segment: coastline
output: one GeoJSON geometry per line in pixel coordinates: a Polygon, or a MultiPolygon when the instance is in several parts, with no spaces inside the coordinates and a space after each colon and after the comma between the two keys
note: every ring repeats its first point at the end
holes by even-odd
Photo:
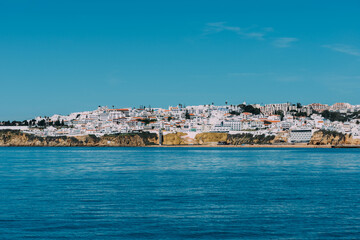
{"type": "Polygon", "coordinates": [[[161,141],[163,144],[159,146],[159,139],[157,134],[145,132],[143,133],[106,135],[99,137],[93,135],[75,136],[71,137],[65,136],[49,136],[43,137],[12,130],[0,130],[0,147],[91,147],[142,147],[165,148],[217,148],[294,148],[360,148],[360,141],[354,139],[349,135],[343,135],[319,131],[314,133],[309,143],[298,143],[276,142],[276,139],[270,139],[245,135],[230,135],[222,133],[204,133],[198,134],[193,138],[186,138],[181,134],[169,134],[161,141]]]}
{"type": "Polygon", "coordinates": [[[48,147],[57,148],[98,148],[96,147],[105,148],[123,147],[130,148],[291,148],[295,149],[316,148],[323,148],[321,149],[328,148],[326,149],[333,148],[360,148],[360,146],[345,146],[323,145],[270,145],[261,144],[257,145],[156,145],[134,146],[108,146],[104,145],[98,146],[94,145],[82,146],[40,146],[18,145],[0,145],[0,148],[11,147],[9,148],[25,147],[46,148],[48,147]]]}
{"type": "Polygon", "coordinates": [[[244,145],[152,145],[146,146],[144,147],[164,148],[169,148],[173,147],[178,148],[332,148],[332,146],[330,145],[294,145],[290,144],[286,145],[270,145],[262,144],[254,145],[246,144],[244,145]]]}

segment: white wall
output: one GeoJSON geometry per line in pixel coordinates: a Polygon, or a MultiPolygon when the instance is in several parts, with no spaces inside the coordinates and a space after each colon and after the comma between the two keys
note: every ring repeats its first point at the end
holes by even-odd
{"type": "Polygon", "coordinates": [[[28,128],[28,126],[0,126],[0,130],[6,130],[4,129],[15,130],[27,130],[28,128]]]}

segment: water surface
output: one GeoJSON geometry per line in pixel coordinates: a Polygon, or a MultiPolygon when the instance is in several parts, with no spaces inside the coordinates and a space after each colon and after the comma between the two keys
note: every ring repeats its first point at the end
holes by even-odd
{"type": "Polygon", "coordinates": [[[335,238],[348,239],[360,238],[360,149],[277,149],[191,148],[21,148],[0,148],[0,239],[182,239],[331,239],[335,238]]]}

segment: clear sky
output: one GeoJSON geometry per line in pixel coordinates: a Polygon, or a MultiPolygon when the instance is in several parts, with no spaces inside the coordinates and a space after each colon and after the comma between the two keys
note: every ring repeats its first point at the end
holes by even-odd
{"type": "Polygon", "coordinates": [[[223,104],[227,100],[229,104],[248,103],[262,103],[301,102],[305,104],[316,102],[326,103],[345,102],[360,105],[360,1],[255,1],[198,0],[160,1],[139,0],[123,1],[35,1],[3,0],[0,5],[0,120],[20,120],[57,113],[61,114],[94,109],[99,105],[122,107],[136,107],[140,105],[165,107],[181,103],[188,105],[203,104],[223,104]]]}

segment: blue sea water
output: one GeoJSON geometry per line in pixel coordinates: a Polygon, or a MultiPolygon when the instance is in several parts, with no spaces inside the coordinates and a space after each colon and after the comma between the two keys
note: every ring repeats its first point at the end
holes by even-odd
{"type": "Polygon", "coordinates": [[[360,239],[360,149],[273,149],[199,148],[0,148],[0,239],[336,239],[360,239]]]}

